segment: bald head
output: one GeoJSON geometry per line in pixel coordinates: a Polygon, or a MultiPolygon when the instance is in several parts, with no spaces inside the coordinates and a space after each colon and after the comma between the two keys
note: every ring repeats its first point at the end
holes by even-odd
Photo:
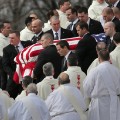
{"type": "Polygon", "coordinates": [[[34,19],[36,20],[32,21],[32,31],[36,34],[40,33],[42,30],[43,23],[42,22],[40,19],[34,19]]]}
{"type": "Polygon", "coordinates": [[[98,42],[96,46],[96,48],[97,54],[100,50],[107,49],[108,49],[106,43],[104,42],[98,42]]]}
{"type": "Polygon", "coordinates": [[[112,22],[107,22],[106,24],[105,22],[104,29],[105,35],[108,36],[112,37],[115,33],[116,32],[115,28],[115,24],[112,22]]]}
{"type": "Polygon", "coordinates": [[[28,85],[26,90],[27,94],[32,93],[33,93],[37,94],[38,92],[37,93],[37,88],[36,84],[32,83],[28,85]]]}
{"type": "Polygon", "coordinates": [[[59,75],[58,79],[60,84],[65,84],[70,83],[70,80],[68,74],[67,74],[63,72],[59,75]]]}

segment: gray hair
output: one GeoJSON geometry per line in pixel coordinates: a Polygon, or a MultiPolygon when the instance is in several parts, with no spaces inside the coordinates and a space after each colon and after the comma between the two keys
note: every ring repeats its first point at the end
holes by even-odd
{"type": "Polygon", "coordinates": [[[43,72],[45,75],[46,76],[51,76],[53,72],[54,68],[52,63],[50,62],[49,62],[43,65],[43,72]]]}
{"type": "Polygon", "coordinates": [[[31,93],[35,93],[37,96],[37,92],[38,93],[36,84],[32,83],[30,83],[27,87],[27,89],[26,90],[28,94],[31,93]]]}
{"type": "Polygon", "coordinates": [[[44,33],[46,34],[43,34],[41,38],[44,37],[44,39],[50,39],[53,44],[53,40],[54,38],[52,37],[54,36],[49,33],[44,33]]]}

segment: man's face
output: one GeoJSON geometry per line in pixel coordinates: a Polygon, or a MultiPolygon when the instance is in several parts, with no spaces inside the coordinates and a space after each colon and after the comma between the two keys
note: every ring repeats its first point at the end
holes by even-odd
{"type": "Polygon", "coordinates": [[[41,45],[42,43],[43,48],[47,48],[45,47],[49,46],[50,42],[50,39],[46,38],[43,36],[40,41],[41,45]]]}
{"type": "Polygon", "coordinates": [[[102,13],[103,19],[106,21],[104,22],[108,22],[112,20],[111,19],[110,15],[105,12],[102,13]]]}
{"type": "Polygon", "coordinates": [[[66,47],[62,48],[61,47],[60,45],[56,45],[57,50],[60,55],[61,56],[65,56],[66,54],[66,47]]]}
{"type": "Polygon", "coordinates": [[[111,29],[113,28],[108,25],[106,23],[104,26],[104,31],[106,36],[111,36],[112,31],[114,31],[111,29]]]}
{"type": "Polygon", "coordinates": [[[56,20],[51,20],[51,25],[53,30],[57,32],[59,30],[60,26],[60,22],[57,18],[56,20]]]}
{"type": "Polygon", "coordinates": [[[83,37],[84,33],[84,30],[80,28],[79,24],[76,28],[77,32],[80,37],[83,37]]]}
{"type": "Polygon", "coordinates": [[[66,12],[67,18],[69,22],[75,21],[74,20],[74,14],[72,14],[71,9],[68,9],[66,12]]]}
{"type": "Polygon", "coordinates": [[[9,23],[4,23],[4,27],[1,32],[2,32],[4,36],[8,37],[11,30],[11,24],[9,23]]]}
{"type": "Polygon", "coordinates": [[[19,41],[20,43],[20,38],[14,33],[10,33],[9,36],[10,44],[14,45],[18,45],[19,41]]]}
{"type": "Polygon", "coordinates": [[[65,3],[61,6],[64,10],[65,11],[69,8],[71,4],[69,3],[71,2],[63,2],[65,3]]]}
{"type": "Polygon", "coordinates": [[[36,34],[40,33],[42,30],[42,25],[39,25],[41,24],[36,21],[33,21],[32,24],[32,31],[36,34]]]}
{"type": "Polygon", "coordinates": [[[87,23],[88,19],[88,14],[86,12],[86,15],[83,11],[82,13],[78,13],[78,19],[81,21],[83,21],[87,23]]]}

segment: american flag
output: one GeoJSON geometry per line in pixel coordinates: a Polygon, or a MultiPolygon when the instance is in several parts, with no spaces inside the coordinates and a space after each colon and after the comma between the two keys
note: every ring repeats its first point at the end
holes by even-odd
{"type": "MultiPolygon", "coordinates": [[[[37,43],[35,44],[34,44],[24,49],[16,56],[14,60],[16,63],[16,70],[14,74],[13,80],[18,84],[20,83],[21,80],[22,82],[22,78],[27,75],[31,76],[32,78],[33,76],[33,70],[35,66],[37,59],[38,56],[43,49],[42,45],[38,43],[37,43]]],[[[73,38],[68,38],[66,39],[68,42],[70,46],[70,49],[73,50],[75,49],[80,39],[81,41],[81,38],[79,37],[75,37],[73,38]]],[[[54,40],[54,44],[55,44],[60,40],[54,40]]]]}
{"type": "Polygon", "coordinates": [[[106,42],[106,37],[105,33],[102,33],[98,34],[93,34],[92,36],[95,38],[96,42],[106,42]]]}

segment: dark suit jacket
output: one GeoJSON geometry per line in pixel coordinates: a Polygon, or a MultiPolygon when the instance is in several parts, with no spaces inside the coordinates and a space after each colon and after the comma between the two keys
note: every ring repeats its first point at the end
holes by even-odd
{"type": "MultiPolygon", "coordinates": [[[[67,59],[64,64],[64,60],[65,56],[62,60],[62,64],[61,71],[62,72],[67,70],[67,59]]],[[[72,50],[69,55],[74,53],[72,52],[72,50]]]]}
{"type": "Polygon", "coordinates": [[[100,22],[92,19],[90,17],[90,22],[88,27],[89,29],[90,34],[97,34],[105,32],[104,31],[102,26],[100,22]]]}
{"type": "Polygon", "coordinates": [[[44,33],[42,31],[41,34],[40,33],[38,37],[34,36],[33,37],[31,40],[32,44],[38,43],[36,42],[41,39],[41,38],[44,33]]]}
{"type": "MultiPolygon", "coordinates": [[[[60,39],[69,38],[74,37],[73,33],[69,30],[61,28],[61,34],[60,39]]],[[[51,33],[49,34],[53,35],[53,37],[55,40],[54,35],[52,29],[49,30],[45,32],[47,33],[51,33]]]]}
{"type": "MultiPolygon", "coordinates": [[[[119,1],[116,6],[117,7],[120,9],[120,1],[119,1]]],[[[109,4],[108,7],[112,8],[114,6],[111,4],[109,4]]]]}
{"type": "MultiPolygon", "coordinates": [[[[76,29],[76,25],[78,23],[79,21],[79,19],[76,23],[76,24],[75,24],[74,24],[72,32],[74,36],[74,37],[78,37],[79,36],[76,29]]],[[[70,30],[71,25],[68,25],[67,29],[70,30]]]]}
{"type": "Polygon", "coordinates": [[[97,56],[96,49],[96,44],[97,44],[95,40],[90,34],[91,33],[88,33],[79,41],[77,46],[75,52],[78,57],[78,63],[82,70],[86,73],[87,73],[87,70],[89,66],[92,62],[97,56]]]}
{"type": "Polygon", "coordinates": [[[56,46],[55,45],[51,45],[47,47],[42,51],[41,52],[38,57],[38,58],[34,71],[34,77],[37,78],[37,82],[40,82],[44,77],[42,68],[45,63],[50,62],[53,64],[55,71],[54,77],[56,78],[59,74],[61,70],[61,65],[60,67],[61,63],[61,58],[59,54],[57,52],[56,46]]]}
{"type": "MultiPolygon", "coordinates": [[[[2,61],[4,70],[6,71],[9,76],[13,75],[13,74],[16,69],[16,63],[14,61],[15,56],[16,58],[17,52],[14,46],[10,44],[4,48],[3,51],[3,60],[2,61]]],[[[24,48],[32,44],[31,43],[30,41],[21,41],[21,45],[22,44],[24,48]]]]}
{"type": "Polygon", "coordinates": [[[114,42],[113,43],[113,39],[112,41],[108,35],[106,38],[106,43],[108,47],[109,51],[110,52],[114,50],[116,46],[114,42]]]}
{"type": "MultiPolygon", "coordinates": [[[[13,81],[13,75],[16,69],[16,63],[14,61],[15,56],[16,58],[17,52],[14,46],[10,44],[4,48],[3,51],[3,57],[2,61],[3,65],[3,68],[7,74],[8,76],[9,74],[9,78],[7,82],[7,85],[6,89],[9,93],[11,97],[15,98],[18,94],[19,93],[20,93],[22,89],[21,85],[14,84],[16,83],[13,81]]],[[[23,47],[27,47],[27,46],[31,45],[31,42],[29,41],[21,41],[21,45],[22,43],[23,47]]]]}
{"type": "Polygon", "coordinates": [[[115,25],[116,32],[120,32],[120,22],[118,18],[114,17],[114,19],[112,21],[115,25]]]}

